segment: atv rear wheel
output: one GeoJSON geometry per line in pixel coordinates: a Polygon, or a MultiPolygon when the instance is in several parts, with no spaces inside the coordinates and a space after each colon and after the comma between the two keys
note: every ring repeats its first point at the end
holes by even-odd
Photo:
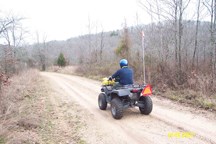
{"type": "Polygon", "coordinates": [[[113,98],[111,101],[111,111],[113,118],[117,119],[121,119],[123,116],[123,105],[120,99],[116,97],[117,98],[113,98]]]}
{"type": "Polygon", "coordinates": [[[139,107],[139,111],[140,109],[141,114],[149,115],[151,113],[153,106],[153,104],[151,98],[148,96],[142,96],[140,99],[140,100],[144,105],[144,107],[139,107]]]}
{"type": "Polygon", "coordinates": [[[106,96],[104,93],[100,93],[98,97],[98,104],[100,109],[102,110],[106,110],[107,107],[106,96]]]}

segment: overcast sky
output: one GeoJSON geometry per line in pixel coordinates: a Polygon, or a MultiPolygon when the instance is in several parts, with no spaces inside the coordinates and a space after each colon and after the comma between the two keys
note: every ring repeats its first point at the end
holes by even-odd
{"type": "Polygon", "coordinates": [[[41,35],[46,35],[47,41],[52,40],[65,40],[71,37],[82,35],[88,33],[88,29],[89,19],[90,19],[92,29],[92,33],[103,31],[101,30],[107,31],[114,30],[122,28],[122,25],[126,19],[126,21],[128,26],[135,25],[136,23],[136,13],[139,17],[139,23],[143,23],[145,24],[150,22],[147,14],[145,14],[145,11],[138,6],[137,0],[6,0],[2,0],[0,6],[0,10],[7,13],[11,12],[16,15],[21,16],[27,18],[23,21],[25,28],[26,26],[31,33],[33,38],[37,31],[41,35]]]}

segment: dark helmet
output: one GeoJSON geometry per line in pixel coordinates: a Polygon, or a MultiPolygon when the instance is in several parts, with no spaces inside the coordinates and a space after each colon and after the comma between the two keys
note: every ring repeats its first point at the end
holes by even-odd
{"type": "Polygon", "coordinates": [[[125,59],[121,59],[119,63],[121,68],[125,66],[128,66],[128,61],[125,59]]]}

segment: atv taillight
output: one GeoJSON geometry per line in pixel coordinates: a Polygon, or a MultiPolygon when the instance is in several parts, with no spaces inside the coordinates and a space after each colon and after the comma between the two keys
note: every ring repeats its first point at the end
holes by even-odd
{"type": "Polygon", "coordinates": [[[140,90],[136,89],[132,89],[131,91],[132,93],[136,93],[140,90]]]}
{"type": "Polygon", "coordinates": [[[142,93],[141,91],[142,96],[148,96],[152,95],[152,89],[150,85],[147,85],[142,91],[142,93]]]}

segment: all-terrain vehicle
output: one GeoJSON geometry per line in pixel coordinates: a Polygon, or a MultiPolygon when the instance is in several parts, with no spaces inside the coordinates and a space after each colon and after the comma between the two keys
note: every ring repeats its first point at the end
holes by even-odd
{"type": "Polygon", "coordinates": [[[151,85],[127,85],[119,87],[115,87],[115,82],[114,80],[110,80],[107,78],[103,78],[101,92],[98,97],[98,104],[100,109],[105,111],[107,107],[107,103],[111,105],[111,113],[114,119],[121,119],[123,116],[123,111],[128,108],[137,106],[142,114],[147,115],[151,113],[153,106],[152,99],[151,101],[150,95],[152,94],[152,90],[150,86],[151,85]]]}

